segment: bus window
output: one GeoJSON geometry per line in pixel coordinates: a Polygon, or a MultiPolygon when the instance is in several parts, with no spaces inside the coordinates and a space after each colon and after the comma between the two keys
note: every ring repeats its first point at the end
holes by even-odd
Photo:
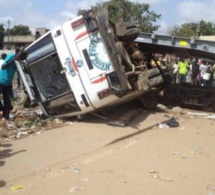
{"type": "Polygon", "coordinates": [[[49,34],[34,44],[33,46],[26,50],[29,56],[28,55],[27,61],[29,65],[31,63],[42,58],[43,57],[56,51],[56,49],[53,40],[51,36],[51,34],[49,34]]]}
{"type": "Polygon", "coordinates": [[[29,68],[32,75],[34,81],[40,94],[42,100],[53,98],[57,96],[61,95],[67,92],[71,91],[70,87],[67,80],[61,64],[59,59],[57,53],[54,53],[31,64],[29,68]]]}

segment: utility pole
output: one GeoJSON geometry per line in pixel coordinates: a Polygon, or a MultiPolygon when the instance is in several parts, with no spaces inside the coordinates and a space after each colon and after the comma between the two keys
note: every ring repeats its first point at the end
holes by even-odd
{"type": "Polygon", "coordinates": [[[10,18],[8,21],[8,29],[6,30],[8,30],[7,34],[8,38],[8,48],[9,46],[9,36],[10,24],[10,18]]]}

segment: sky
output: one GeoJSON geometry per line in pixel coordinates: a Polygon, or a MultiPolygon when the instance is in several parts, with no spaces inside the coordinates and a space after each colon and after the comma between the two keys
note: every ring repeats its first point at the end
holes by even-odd
{"type": "MultiPolygon", "coordinates": [[[[72,18],[75,18],[77,13],[79,9],[88,9],[92,6],[98,3],[104,2],[104,0],[8,0],[0,0],[0,25],[2,22],[5,26],[5,28],[11,28],[15,25],[25,25],[29,26],[33,34],[35,33],[35,28],[40,28],[44,27],[50,29],[51,29],[64,22],[72,18]]],[[[161,14],[161,18],[155,23],[160,25],[160,27],[156,33],[161,34],[167,34],[172,27],[176,25],[180,25],[184,23],[193,22],[198,22],[202,20],[209,22],[215,22],[215,0],[149,0],[129,0],[133,2],[146,3],[150,4],[150,10],[157,14],[161,14]]]]}

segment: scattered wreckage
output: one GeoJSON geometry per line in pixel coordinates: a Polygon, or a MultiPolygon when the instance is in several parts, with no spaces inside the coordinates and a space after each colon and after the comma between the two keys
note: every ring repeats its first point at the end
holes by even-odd
{"type": "MultiPolygon", "coordinates": [[[[141,32],[135,24],[131,23],[127,24],[120,20],[114,25],[108,18],[108,13],[107,9],[103,9],[96,11],[92,9],[85,14],[67,22],[51,30],[37,40],[24,50],[28,53],[27,59],[20,63],[16,63],[24,84],[25,89],[31,103],[35,103],[39,105],[43,113],[47,116],[63,117],[80,116],[88,113],[92,113],[99,110],[129,102],[136,99],[141,100],[142,104],[145,108],[154,109],[157,105],[156,95],[171,84],[171,79],[163,71],[160,66],[154,67],[150,63],[154,58],[154,53],[171,53],[183,56],[196,56],[204,58],[215,59],[214,52],[210,50],[211,47],[215,48],[214,43],[189,39],[155,35],[141,32]]],[[[171,97],[166,90],[167,98],[171,97]]]]}

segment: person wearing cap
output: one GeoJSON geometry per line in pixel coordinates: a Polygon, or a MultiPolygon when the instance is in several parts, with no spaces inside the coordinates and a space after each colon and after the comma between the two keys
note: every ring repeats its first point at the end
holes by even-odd
{"type": "Polygon", "coordinates": [[[17,70],[15,62],[15,60],[19,61],[21,60],[25,60],[27,57],[27,53],[23,52],[24,53],[16,54],[8,54],[4,61],[4,62],[0,70],[0,94],[4,95],[3,96],[3,100],[4,104],[3,109],[3,118],[6,118],[4,119],[9,120],[10,118],[9,116],[11,108],[11,99],[12,83],[14,76],[14,75],[17,70]]]}

